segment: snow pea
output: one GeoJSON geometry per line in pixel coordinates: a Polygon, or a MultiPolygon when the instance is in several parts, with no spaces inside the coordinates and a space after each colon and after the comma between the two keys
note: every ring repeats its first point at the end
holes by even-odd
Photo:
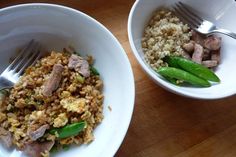
{"type": "Polygon", "coordinates": [[[200,78],[188,72],[181,69],[179,69],[172,67],[161,67],[161,68],[157,70],[157,74],[158,73],[163,76],[166,77],[175,79],[182,80],[191,84],[194,85],[202,87],[210,87],[211,85],[207,80],[200,78]]]}
{"type": "Polygon", "coordinates": [[[166,80],[172,83],[172,84],[179,85],[177,82],[178,82],[177,79],[168,77],[167,76],[163,76],[166,80]]]}
{"type": "Polygon", "coordinates": [[[167,62],[169,66],[173,67],[180,68],[199,77],[206,80],[214,82],[220,82],[220,80],[216,74],[213,71],[202,65],[194,62],[190,60],[181,57],[173,56],[167,56],[169,57],[165,57],[165,61],[167,62]]]}
{"type": "Polygon", "coordinates": [[[93,75],[100,75],[98,71],[94,66],[90,66],[90,70],[93,75]]]}
{"type": "Polygon", "coordinates": [[[78,122],[70,124],[69,124],[61,128],[55,128],[49,131],[50,134],[54,134],[58,135],[58,139],[59,137],[60,139],[69,137],[78,135],[86,126],[88,124],[84,121],[80,121],[82,122],[78,122]]]}

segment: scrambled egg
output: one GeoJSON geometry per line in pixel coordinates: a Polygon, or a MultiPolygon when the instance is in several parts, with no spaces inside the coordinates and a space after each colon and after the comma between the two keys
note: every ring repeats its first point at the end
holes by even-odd
{"type": "Polygon", "coordinates": [[[67,115],[66,117],[66,113],[63,113],[59,114],[57,118],[55,118],[53,123],[53,127],[61,127],[67,124],[68,120],[67,115]]]}
{"type": "Polygon", "coordinates": [[[43,111],[33,111],[30,116],[29,119],[30,120],[32,121],[37,120],[44,116],[45,116],[45,112],[43,111]]]}
{"type": "Polygon", "coordinates": [[[71,97],[63,99],[60,102],[60,103],[63,107],[64,108],[68,111],[75,112],[80,113],[78,114],[82,113],[87,110],[86,107],[86,99],[82,98],[76,98],[71,97]]]}
{"type": "Polygon", "coordinates": [[[0,123],[4,121],[6,118],[6,114],[5,114],[1,112],[0,113],[0,123]]]}

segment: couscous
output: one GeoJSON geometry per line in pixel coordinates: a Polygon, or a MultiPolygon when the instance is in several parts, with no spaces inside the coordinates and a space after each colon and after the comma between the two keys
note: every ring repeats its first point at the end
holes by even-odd
{"type": "Polygon", "coordinates": [[[166,66],[166,64],[163,60],[164,57],[167,56],[173,55],[178,56],[183,56],[185,52],[182,47],[183,43],[187,43],[190,41],[191,33],[190,29],[188,25],[181,22],[179,18],[173,14],[170,10],[166,9],[160,9],[156,11],[146,27],[144,31],[144,34],[142,40],[142,46],[144,54],[145,60],[153,69],[157,69],[162,66],[166,66]]]}

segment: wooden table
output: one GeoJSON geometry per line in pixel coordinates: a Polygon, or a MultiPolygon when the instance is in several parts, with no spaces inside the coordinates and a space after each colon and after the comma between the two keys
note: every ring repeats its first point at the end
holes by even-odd
{"type": "Polygon", "coordinates": [[[134,112],[131,124],[126,137],[122,145],[115,156],[119,157],[236,157],[236,97],[231,97],[223,100],[207,101],[203,101],[186,98],[173,94],[163,89],[152,82],[142,70],[132,54],[127,35],[127,21],[129,12],[134,0],[46,0],[42,1],[16,0],[1,0],[0,7],[3,7],[15,4],[29,2],[45,2],[61,4],[83,11],[96,19],[106,26],[119,40],[126,51],[132,65],[135,78],[136,88],[136,100],[134,112]]]}

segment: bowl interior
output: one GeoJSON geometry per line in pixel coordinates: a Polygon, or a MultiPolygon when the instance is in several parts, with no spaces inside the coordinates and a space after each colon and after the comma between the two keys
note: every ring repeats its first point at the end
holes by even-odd
{"type": "MultiPolygon", "coordinates": [[[[90,157],[99,156],[113,156],[120,145],[126,133],[132,114],[134,102],[134,82],[133,75],[129,61],[122,47],[112,34],[103,26],[88,16],[78,11],[68,8],[60,6],[47,4],[29,4],[27,5],[23,5],[15,6],[5,9],[0,10],[0,45],[1,49],[0,56],[0,72],[9,64],[9,58],[14,55],[17,49],[21,47],[32,39],[39,41],[46,50],[62,50],[62,48],[71,45],[82,55],[92,55],[95,59],[95,66],[98,70],[104,82],[104,93],[105,97],[104,104],[104,119],[100,125],[94,131],[95,139],[91,144],[75,147],[69,150],[55,154],[56,157],[73,156],[90,157]],[[108,110],[108,106],[112,107],[112,111],[108,110]]],[[[0,156],[8,157],[9,156],[25,156],[15,150],[7,150],[1,146],[0,149],[0,156]]]]}
{"type": "MultiPolygon", "coordinates": [[[[130,13],[129,20],[128,29],[129,37],[132,49],[137,59],[143,68],[154,81],[166,89],[178,94],[196,98],[205,99],[212,99],[221,98],[232,95],[236,93],[236,88],[230,88],[236,85],[236,75],[233,71],[233,67],[236,67],[236,62],[234,61],[236,57],[235,48],[236,50],[236,40],[224,35],[220,35],[222,38],[221,59],[221,63],[217,68],[215,72],[219,76],[221,80],[221,84],[214,85],[209,88],[178,87],[169,83],[164,80],[157,74],[146,64],[144,60],[144,56],[141,45],[141,40],[145,26],[146,26],[152,15],[155,10],[160,7],[169,7],[179,0],[138,0],[134,5],[130,13]]],[[[232,19],[232,15],[236,14],[236,3],[232,0],[224,0],[226,1],[217,0],[213,1],[209,0],[200,0],[196,1],[190,0],[181,0],[190,6],[200,16],[204,18],[212,21],[216,23],[219,27],[231,30],[231,31],[236,32],[236,21],[232,19]]]]}

